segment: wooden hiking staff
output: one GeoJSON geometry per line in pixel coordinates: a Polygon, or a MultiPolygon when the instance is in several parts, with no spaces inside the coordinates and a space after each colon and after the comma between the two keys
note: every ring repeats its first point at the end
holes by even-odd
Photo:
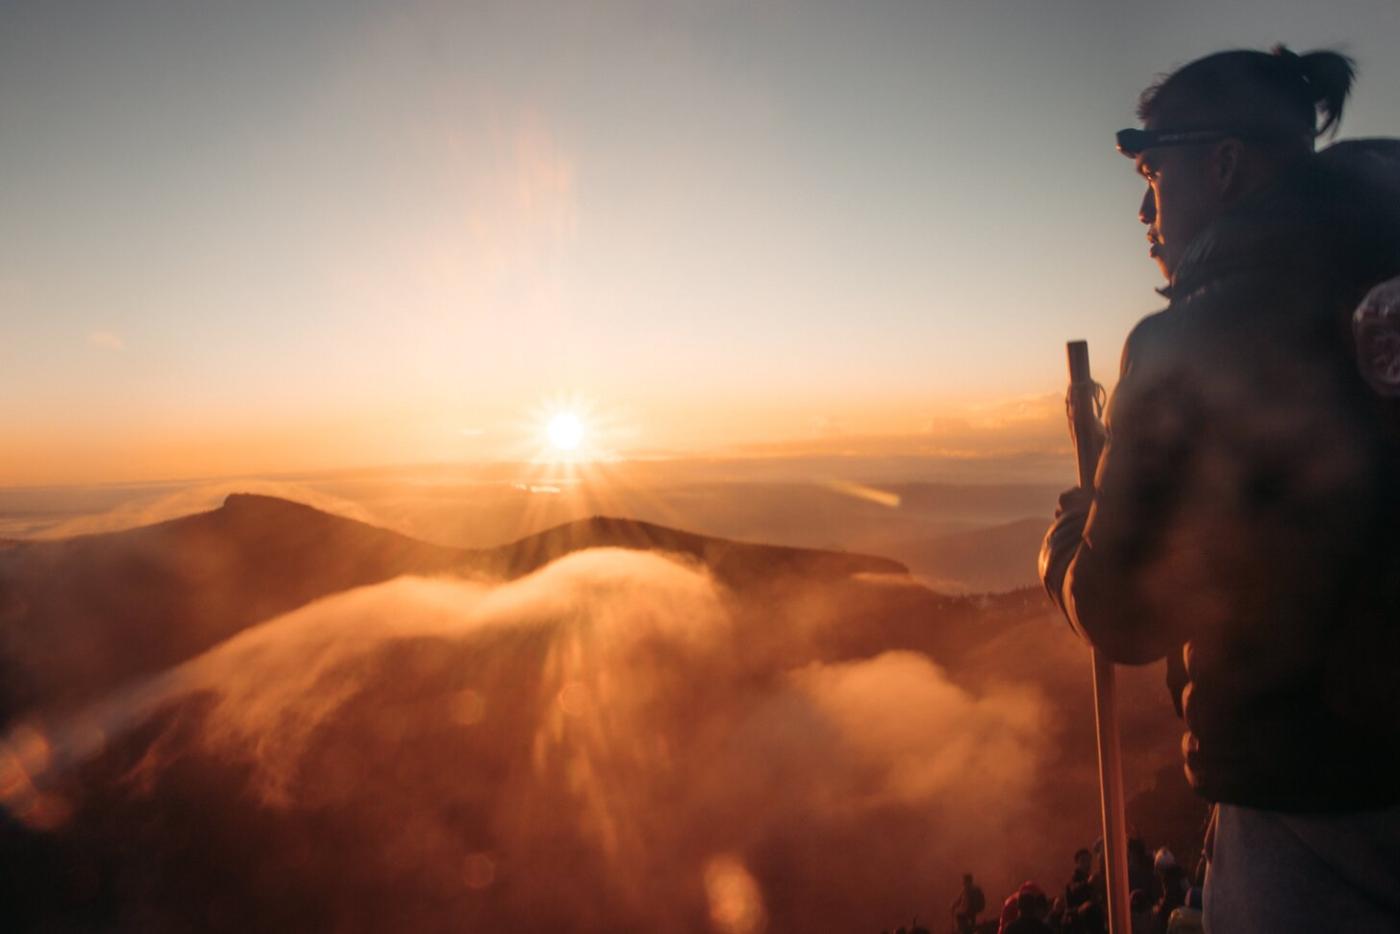
{"type": "MultiPolygon", "coordinates": [[[[1104,850],[1110,934],[1131,934],[1131,927],[1127,864],[1125,801],[1114,666],[1111,660],[1094,647],[1092,651],[1092,663],[1104,850]]],[[[1087,343],[1083,340],[1067,342],[1069,374],[1068,410],[1076,452],[1079,486],[1092,490],[1100,452],[1101,428],[1097,409],[1099,388],[1091,376],[1087,343]]]]}

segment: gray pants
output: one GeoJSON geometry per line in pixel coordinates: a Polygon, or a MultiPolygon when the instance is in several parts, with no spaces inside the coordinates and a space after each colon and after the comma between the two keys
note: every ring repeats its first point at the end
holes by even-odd
{"type": "Polygon", "coordinates": [[[1223,804],[1218,806],[1213,853],[1204,888],[1204,924],[1207,934],[1318,934],[1325,931],[1352,934],[1397,934],[1400,930],[1400,808],[1338,815],[1292,815],[1223,804]]]}

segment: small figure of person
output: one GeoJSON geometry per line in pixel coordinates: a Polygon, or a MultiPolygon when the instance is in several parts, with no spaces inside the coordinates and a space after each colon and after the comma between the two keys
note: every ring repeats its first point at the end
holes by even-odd
{"type": "Polygon", "coordinates": [[[1042,917],[1048,912],[1049,903],[1042,889],[1033,881],[1027,880],[1003,902],[1002,910],[999,919],[998,934],[1007,934],[1011,927],[1022,915],[1021,908],[1023,901],[1028,899],[1038,903],[1043,902],[1045,909],[1042,913],[1042,917]]]}
{"type": "Polygon", "coordinates": [[[951,906],[955,927],[959,934],[976,934],[979,914],[985,910],[986,904],[985,896],[981,888],[976,884],[972,872],[964,873],[961,890],[951,906]]]}
{"type": "Polygon", "coordinates": [[[1026,883],[1016,894],[1017,918],[1004,928],[1004,934],[1053,934],[1052,928],[1044,921],[1049,911],[1049,903],[1045,893],[1032,883],[1026,883]]]}
{"type": "Polygon", "coordinates": [[[1184,903],[1186,892],[1189,887],[1189,882],[1185,871],[1177,862],[1173,853],[1166,847],[1160,847],[1154,855],[1154,871],[1158,880],[1158,899],[1154,909],[1164,928],[1173,911],[1184,903]]]}
{"type": "Polygon", "coordinates": [[[1091,878],[1093,855],[1088,848],[1080,848],[1074,855],[1074,868],[1071,878],[1065,888],[1065,902],[1070,913],[1077,911],[1079,906],[1093,897],[1091,878]]]}

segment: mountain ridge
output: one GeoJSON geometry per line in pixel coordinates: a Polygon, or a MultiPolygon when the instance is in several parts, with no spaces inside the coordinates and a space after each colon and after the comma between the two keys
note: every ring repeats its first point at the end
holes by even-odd
{"type": "Polygon", "coordinates": [[[334,593],[411,574],[514,578],[567,554],[592,547],[619,547],[678,554],[705,566],[725,585],[741,589],[781,578],[836,580],[869,573],[908,576],[908,569],[895,561],[871,556],[729,541],[639,521],[599,516],[568,523],[493,548],[469,549],[438,545],[281,497],[234,492],[217,508],[131,529],[17,543],[0,551],[0,635],[7,649],[0,659],[0,723],[21,710],[52,703],[65,706],[190,658],[245,628],[334,593]]]}

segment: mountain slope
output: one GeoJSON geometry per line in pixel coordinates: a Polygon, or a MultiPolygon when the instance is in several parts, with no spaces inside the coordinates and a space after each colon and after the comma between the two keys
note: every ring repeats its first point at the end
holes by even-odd
{"type": "Polygon", "coordinates": [[[128,531],[14,545],[0,552],[0,636],[4,643],[0,714],[13,712],[40,700],[63,704],[137,675],[155,671],[192,656],[244,628],[330,593],[412,572],[429,573],[459,566],[469,553],[430,545],[280,499],[235,494],[219,509],[128,531]]]}
{"type": "Polygon", "coordinates": [[[245,628],[331,594],[412,573],[517,577],[568,553],[592,547],[617,547],[679,553],[701,562],[732,587],[789,575],[834,579],[864,572],[907,574],[903,566],[885,559],[724,541],[630,520],[598,518],[571,523],[494,549],[470,550],[439,546],[279,498],[235,493],[218,509],[136,529],[55,541],[15,542],[0,550],[0,722],[33,706],[67,706],[192,657],[245,628]]]}

